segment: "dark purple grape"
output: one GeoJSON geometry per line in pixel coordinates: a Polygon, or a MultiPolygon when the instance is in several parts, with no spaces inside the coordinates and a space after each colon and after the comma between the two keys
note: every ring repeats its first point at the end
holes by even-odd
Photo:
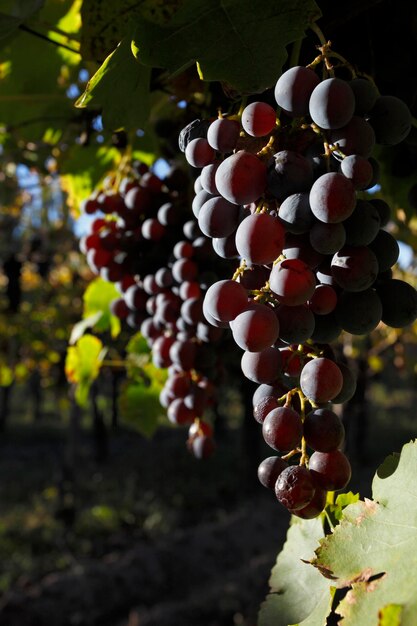
{"type": "Polygon", "coordinates": [[[265,418],[270,411],[279,407],[278,401],[276,397],[270,396],[266,396],[261,399],[254,407],[253,414],[255,419],[258,423],[262,424],[265,418]]]}
{"type": "Polygon", "coordinates": [[[356,196],[355,189],[351,181],[342,174],[335,172],[329,172],[319,177],[314,183],[310,191],[309,199],[312,212],[320,221],[327,223],[336,223],[341,222],[348,218],[352,213],[356,204],[356,196]]]}
{"type": "Polygon", "coordinates": [[[187,145],[185,151],[185,156],[187,161],[192,167],[201,168],[213,162],[215,158],[215,151],[205,138],[197,138],[190,141],[187,145]]]}
{"type": "Polygon", "coordinates": [[[319,253],[324,255],[333,254],[340,250],[344,246],[346,239],[345,223],[332,223],[316,222],[311,228],[309,236],[312,247],[319,253]]]}
{"type": "Polygon", "coordinates": [[[267,180],[267,173],[265,164],[255,155],[240,149],[240,151],[226,158],[220,165],[217,170],[215,178],[215,184],[221,195],[232,203],[240,205],[249,204],[257,200],[265,191],[267,180]]]}
{"type": "Polygon", "coordinates": [[[338,449],[341,445],[343,441],[345,432],[342,422],[336,413],[326,408],[320,408],[314,410],[307,414],[303,424],[303,432],[307,445],[316,451],[323,452],[329,452],[338,449]]]}
{"type": "Polygon", "coordinates": [[[350,86],[346,81],[334,77],[323,80],[316,86],[311,94],[309,105],[309,112],[312,119],[320,128],[328,130],[339,129],[346,125],[351,119],[353,115],[355,107],[355,98],[352,90],[350,86]]]}
{"type": "Polygon", "coordinates": [[[178,143],[181,152],[185,152],[188,143],[194,139],[207,136],[207,131],[209,127],[210,123],[208,120],[204,120],[196,119],[191,122],[185,127],[180,131],[178,143]]]}
{"type": "Polygon", "coordinates": [[[344,330],[354,335],[363,335],[368,334],[374,330],[381,320],[383,311],[381,301],[377,293],[374,289],[369,289],[358,293],[345,292],[340,295],[335,312],[337,319],[344,330]]]}
{"type": "Polygon", "coordinates": [[[377,276],[379,269],[376,255],[368,247],[362,246],[358,247],[346,246],[333,256],[331,263],[331,272],[338,285],[347,291],[357,292],[366,290],[373,284],[377,276]]]}
{"type": "Polygon", "coordinates": [[[301,440],[303,433],[303,426],[300,415],[293,409],[289,407],[278,407],[269,412],[264,419],[262,426],[262,433],[265,441],[268,445],[276,450],[283,452],[287,452],[296,448],[300,445],[301,440]]]}
{"type": "Polygon", "coordinates": [[[374,106],[379,95],[378,91],[374,83],[367,79],[358,77],[353,79],[349,83],[355,97],[355,115],[363,115],[369,112],[374,106]]]}
{"type": "Polygon", "coordinates": [[[282,252],[284,242],[285,232],[284,228],[278,219],[266,213],[256,213],[245,218],[237,228],[235,241],[237,249],[241,257],[245,259],[249,264],[269,264],[279,257],[282,252]]]}
{"type": "Polygon", "coordinates": [[[282,370],[282,360],[281,355],[278,349],[274,347],[270,347],[260,352],[244,352],[241,361],[241,366],[243,374],[250,380],[259,384],[265,383],[268,384],[272,384],[278,380],[282,370]]]}
{"type": "Polygon", "coordinates": [[[287,231],[294,234],[302,234],[308,232],[315,221],[315,219],[310,207],[309,200],[309,194],[306,192],[289,195],[280,205],[278,215],[286,230],[287,231]]]}
{"type": "Polygon", "coordinates": [[[373,240],[369,243],[369,247],[375,255],[377,259],[379,273],[389,270],[397,261],[399,257],[400,251],[399,245],[395,238],[388,232],[381,229],[373,240]]]}
{"type": "Polygon", "coordinates": [[[313,181],[313,171],[311,163],[306,157],[294,151],[286,150],[282,150],[275,154],[271,158],[268,163],[268,189],[281,204],[288,196],[296,193],[307,192],[310,188],[313,181]]]}
{"type": "Polygon", "coordinates": [[[303,304],[308,301],[314,291],[316,283],[314,275],[308,266],[302,261],[298,259],[286,259],[273,266],[270,276],[270,288],[273,293],[278,299],[280,303],[292,306],[303,304]]]}
{"type": "Polygon", "coordinates": [[[367,188],[373,177],[373,169],[369,160],[362,156],[356,154],[352,154],[343,159],[340,166],[340,172],[351,181],[356,190],[363,190],[367,188]]]}
{"type": "Polygon", "coordinates": [[[380,216],[375,206],[369,202],[362,200],[358,200],[355,208],[351,216],[343,223],[346,234],[346,245],[353,246],[366,246],[372,243],[377,235],[380,227],[380,216]]]}
{"type": "Polygon", "coordinates": [[[276,112],[269,104],[260,101],[256,102],[253,102],[246,106],[242,112],[241,121],[242,126],[246,133],[253,137],[262,137],[270,134],[275,127],[276,121],[276,112]]]}
{"type": "Polygon", "coordinates": [[[307,506],[314,496],[315,488],[312,477],[308,469],[303,466],[291,466],[281,471],[275,484],[275,493],[278,500],[288,509],[292,511],[301,509],[307,506]]]}
{"type": "Polygon", "coordinates": [[[334,491],[342,489],[347,485],[351,477],[351,467],[349,461],[344,453],[339,450],[335,450],[330,452],[314,452],[310,458],[309,463],[309,469],[315,484],[321,488],[330,491],[334,491]]]}
{"type": "Polygon", "coordinates": [[[270,489],[274,489],[278,477],[282,471],[288,467],[288,464],[278,456],[272,456],[263,460],[260,464],[258,468],[258,478],[261,484],[265,487],[270,489]]]}
{"type": "Polygon", "coordinates": [[[237,282],[230,280],[222,280],[211,285],[207,291],[204,299],[204,303],[208,313],[214,318],[223,322],[229,322],[234,319],[237,315],[245,309],[247,305],[247,291],[237,282]]]}
{"type": "Polygon", "coordinates": [[[340,149],[340,153],[337,148],[333,154],[335,156],[339,156],[359,155],[363,157],[368,158],[371,154],[375,144],[375,134],[371,125],[364,118],[354,115],[347,125],[340,129],[334,130],[329,133],[329,142],[332,146],[340,149]]]}
{"type": "Polygon", "coordinates": [[[332,404],[339,404],[344,403],[348,401],[352,398],[355,393],[356,389],[356,378],[353,373],[351,369],[345,364],[337,361],[337,364],[342,373],[343,379],[342,388],[338,395],[332,399],[332,404]]]}
{"type": "Polygon", "coordinates": [[[207,134],[207,139],[210,145],[217,151],[224,153],[232,152],[235,148],[239,137],[240,130],[239,123],[234,120],[230,120],[226,118],[218,118],[210,124],[207,134]]]}
{"type": "Polygon", "coordinates": [[[338,298],[337,293],[334,288],[329,285],[318,284],[313,294],[308,303],[310,310],[317,315],[326,315],[335,310],[338,298]]]}
{"type": "Polygon", "coordinates": [[[239,207],[235,204],[233,204],[222,197],[216,197],[206,201],[202,206],[198,215],[198,224],[203,234],[211,238],[226,237],[232,234],[238,226],[239,207]]]}
{"type": "Polygon", "coordinates": [[[324,403],[332,400],[341,391],[343,382],[343,377],[341,372],[337,365],[330,359],[324,357],[320,357],[311,360],[304,365],[300,377],[300,386],[302,391],[306,397],[316,403],[324,403]]]}
{"type": "Polygon", "coordinates": [[[285,110],[289,114],[295,117],[300,117],[308,115],[309,111],[309,102],[311,94],[315,87],[319,84],[320,80],[318,76],[312,69],[302,66],[295,66],[284,72],[278,80],[275,89],[274,93],[277,104],[285,110]]]}
{"type": "Polygon", "coordinates": [[[410,132],[412,124],[412,119],[411,114],[406,104],[398,98],[390,95],[379,96],[373,108],[369,113],[369,121],[375,132],[377,144],[392,146],[397,144],[404,140],[410,132]]]}
{"type": "Polygon", "coordinates": [[[279,321],[279,336],[281,340],[290,343],[302,343],[308,340],[311,336],[314,330],[315,324],[314,316],[310,309],[303,305],[294,306],[280,305],[277,309],[276,314],[279,321]]]}
{"type": "Polygon", "coordinates": [[[311,501],[304,507],[300,509],[296,510],[290,510],[290,513],[294,515],[303,519],[312,519],[318,516],[324,509],[326,505],[327,497],[327,491],[320,488],[316,487],[314,495],[311,501]]]}
{"type": "Polygon", "coordinates": [[[273,309],[264,304],[253,304],[250,309],[242,311],[233,321],[231,325],[234,340],[239,347],[250,352],[258,352],[273,345],[279,337],[279,323],[276,315],[273,309]]]}
{"type": "Polygon", "coordinates": [[[383,309],[382,316],[382,321],[389,326],[396,328],[401,328],[407,326],[412,323],[417,319],[417,291],[409,284],[404,281],[397,279],[388,279],[380,282],[377,286],[376,290],[381,300],[383,309]]]}

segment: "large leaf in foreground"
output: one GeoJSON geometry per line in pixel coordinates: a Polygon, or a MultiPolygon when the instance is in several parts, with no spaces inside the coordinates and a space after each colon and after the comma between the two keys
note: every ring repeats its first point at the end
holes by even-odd
{"type": "Polygon", "coordinates": [[[393,456],[388,458],[378,471],[373,482],[373,500],[360,501],[347,507],[342,520],[332,535],[327,536],[318,550],[314,564],[333,579],[331,583],[340,588],[352,587],[336,609],[344,619],[340,621],[341,626],[357,626],[362,623],[368,626],[397,626],[414,626],[417,622],[417,581],[414,573],[417,568],[417,483],[415,479],[417,463],[417,444],[414,440],[403,447],[400,458],[393,456]]]}
{"type": "Polygon", "coordinates": [[[198,61],[204,81],[225,81],[237,90],[245,93],[260,92],[273,85],[279,76],[287,56],[286,46],[305,36],[305,31],[320,15],[320,10],[314,0],[264,0],[255,2],[251,0],[184,0],[165,24],[145,15],[137,22],[134,43],[135,56],[146,65],[167,69],[172,73],[177,72],[198,61]]]}
{"type": "Polygon", "coordinates": [[[301,623],[305,626],[324,626],[326,619],[330,612],[333,595],[333,589],[330,581],[324,577],[307,562],[312,558],[319,541],[324,535],[323,524],[321,517],[311,520],[303,520],[293,517],[287,536],[287,540],[283,549],[278,556],[276,565],[272,570],[270,581],[271,592],[267,597],[260,610],[258,626],[287,626],[301,623]]]}

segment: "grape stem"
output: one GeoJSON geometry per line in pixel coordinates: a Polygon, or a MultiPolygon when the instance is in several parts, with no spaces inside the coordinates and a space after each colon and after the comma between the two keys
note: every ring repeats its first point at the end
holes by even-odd
{"type": "Polygon", "coordinates": [[[336,67],[345,66],[350,72],[354,79],[356,76],[356,72],[353,66],[340,54],[331,50],[331,42],[327,41],[323,33],[316,23],[313,23],[309,28],[318,36],[321,45],[317,47],[321,54],[316,57],[307,67],[313,68],[320,63],[323,62],[328,75],[333,77],[335,66],[330,62],[330,58],[334,58],[340,61],[340,65],[336,67]]]}

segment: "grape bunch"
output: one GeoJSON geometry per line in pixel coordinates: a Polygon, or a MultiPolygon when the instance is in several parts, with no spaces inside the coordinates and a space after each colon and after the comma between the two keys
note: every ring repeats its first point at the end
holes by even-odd
{"type": "Polygon", "coordinates": [[[367,193],[379,181],[379,164],[372,154],[375,145],[393,146],[404,140],[411,128],[411,115],[405,103],[393,96],[380,95],[372,80],[354,75],[349,81],[335,76],[329,67],[330,47],[310,67],[298,66],[285,71],[275,85],[274,96],[280,111],[279,119],[273,106],[261,101],[250,102],[235,115],[220,115],[216,120],[196,120],[180,131],[179,144],[189,165],[199,170],[192,210],[203,233],[212,240],[213,249],[224,258],[241,260],[232,278],[216,281],[206,292],[203,305],[204,316],[215,327],[230,327],[235,343],[242,349],[241,368],[245,377],[259,385],[254,397],[254,416],[262,426],[264,440],[281,455],[264,459],[259,468],[260,483],[274,489],[278,500],[297,515],[308,518],[318,515],[326,503],[326,492],[344,488],[351,476],[350,462],[342,451],[344,427],[331,406],[348,400],[355,391],[355,379],[345,364],[337,362],[329,345],[344,331],[356,335],[368,334],[382,322],[397,329],[413,322],[417,316],[417,291],[406,282],[393,277],[392,269],[399,257],[399,245],[387,229],[392,211],[386,202],[367,193]],[[315,71],[318,62],[325,62],[325,79],[315,71]]]}
{"type": "Polygon", "coordinates": [[[91,232],[82,238],[80,245],[93,272],[116,285],[121,295],[110,304],[111,312],[125,322],[131,329],[140,331],[151,349],[153,363],[157,368],[168,368],[168,378],[161,392],[160,401],[171,423],[189,427],[187,446],[197,458],[209,457],[214,450],[212,426],[203,419],[204,411],[215,403],[215,393],[222,374],[222,361],[214,347],[222,338],[224,333],[223,328],[214,328],[205,319],[202,311],[204,294],[211,284],[230,269],[230,264],[216,256],[208,239],[202,235],[195,220],[191,219],[186,209],[186,197],[181,196],[182,180],[179,189],[171,188],[141,163],[131,168],[115,189],[114,181],[110,178],[100,191],[86,202],[84,210],[87,214],[104,213],[91,222],[91,232]]]}

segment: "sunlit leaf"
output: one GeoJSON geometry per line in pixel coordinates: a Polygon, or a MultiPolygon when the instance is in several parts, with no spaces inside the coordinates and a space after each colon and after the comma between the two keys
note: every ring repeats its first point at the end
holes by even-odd
{"type": "Polygon", "coordinates": [[[321,543],[314,564],[332,578],[332,584],[341,589],[348,588],[347,593],[336,609],[343,618],[343,626],[356,626],[360,624],[396,626],[415,626],[417,618],[417,584],[414,576],[409,574],[417,568],[417,485],[415,479],[415,469],[417,465],[417,442],[413,441],[403,447],[400,458],[392,456],[373,479],[373,500],[366,499],[350,505],[344,511],[343,518],[332,534],[328,535],[321,543]]]}
{"type": "Polygon", "coordinates": [[[110,329],[112,337],[115,338],[120,332],[121,325],[119,318],[111,314],[110,309],[110,303],[120,295],[114,284],[106,281],[99,277],[89,284],[83,296],[84,304],[83,318],[87,318],[98,313],[101,314],[94,326],[95,332],[103,332],[110,329]]]}
{"type": "Polygon", "coordinates": [[[106,352],[101,341],[96,337],[92,335],[85,335],[76,342],[75,346],[68,347],[65,365],[65,372],[69,382],[76,385],[76,391],[75,396],[78,403],[82,406],[86,404],[91,385],[98,376],[106,352]]]}
{"type": "Polygon", "coordinates": [[[115,130],[123,128],[141,128],[145,125],[149,115],[149,109],[150,103],[149,98],[150,68],[136,62],[131,50],[130,39],[126,37],[107,58],[99,69],[90,80],[87,85],[85,91],[77,101],[75,106],[82,108],[87,106],[102,110],[103,123],[104,127],[110,130],[115,130]]]}

